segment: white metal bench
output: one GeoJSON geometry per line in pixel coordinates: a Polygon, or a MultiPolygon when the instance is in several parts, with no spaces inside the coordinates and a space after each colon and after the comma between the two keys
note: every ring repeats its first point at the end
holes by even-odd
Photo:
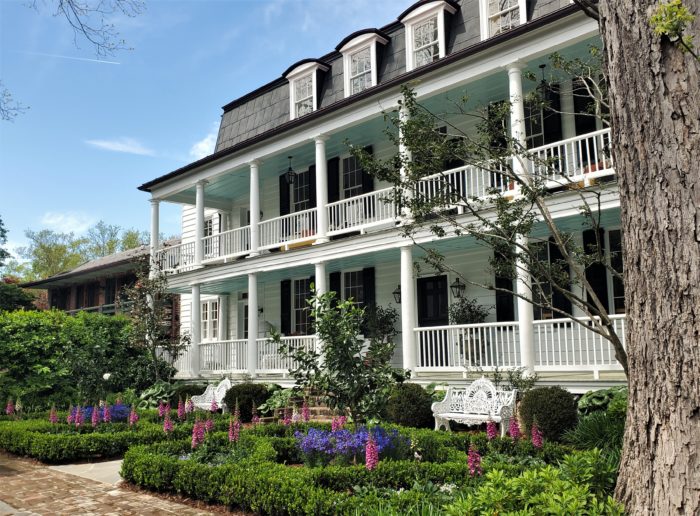
{"type": "Polygon", "coordinates": [[[489,379],[482,377],[465,388],[455,387],[448,387],[444,400],[432,404],[432,410],[435,420],[435,430],[439,430],[444,427],[449,432],[451,420],[469,426],[482,424],[488,421],[493,421],[500,424],[501,436],[504,436],[510,419],[514,412],[517,390],[505,391],[497,390],[494,385],[489,379]]]}
{"type": "Polygon", "coordinates": [[[200,395],[191,396],[192,401],[196,408],[199,408],[205,410],[209,410],[211,407],[212,400],[216,399],[218,405],[224,412],[226,408],[224,401],[224,397],[226,393],[231,387],[231,383],[229,379],[225,378],[216,386],[212,384],[208,385],[204,393],[200,395]]]}

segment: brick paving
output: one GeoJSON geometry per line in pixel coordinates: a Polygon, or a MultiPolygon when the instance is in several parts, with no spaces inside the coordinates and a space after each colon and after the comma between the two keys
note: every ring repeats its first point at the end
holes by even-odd
{"type": "Polygon", "coordinates": [[[42,464],[0,452],[0,502],[0,515],[79,515],[124,516],[128,515],[149,516],[178,514],[183,516],[208,515],[215,513],[157,497],[149,494],[120,488],[111,484],[103,483],[50,469],[42,464]]]}

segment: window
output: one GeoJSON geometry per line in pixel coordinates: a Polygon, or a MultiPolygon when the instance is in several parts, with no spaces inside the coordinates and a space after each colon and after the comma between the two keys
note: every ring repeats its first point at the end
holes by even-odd
{"type": "Polygon", "coordinates": [[[542,245],[539,251],[539,259],[542,269],[533,271],[532,278],[533,287],[532,292],[534,305],[534,319],[557,319],[572,313],[572,306],[571,299],[564,294],[559,288],[555,288],[548,278],[556,278],[556,284],[563,289],[570,290],[570,282],[564,283],[564,278],[570,278],[570,268],[564,261],[560,250],[552,237],[542,245]],[[540,304],[545,306],[537,306],[540,304]]]}
{"type": "Polygon", "coordinates": [[[363,193],[363,172],[357,159],[353,156],[343,159],[342,181],[343,195],[345,199],[359,195],[363,193]]]}
{"type": "Polygon", "coordinates": [[[116,278],[108,278],[105,282],[105,298],[104,303],[108,305],[114,304],[116,299],[117,282],[116,278]]]}
{"type": "Polygon", "coordinates": [[[314,107],[313,96],[313,80],[312,73],[306,76],[295,80],[294,83],[294,96],[295,100],[294,107],[295,119],[313,111],[314,107]]]}
{"type": "Polygon", "coordinates": [[[525,110],[526,140],[528,149],[530,149],[544,145],[545,141],[544,130],[544,113],[542,105],[538,102],[532,101],[526,101],[524,106],[525,110]]]}
{"type": "Polygon", "coordinates": [[[307,335],[311,333],[312,327],[309,307],[307,302],[311,297],[311,279],[305,279],[293,280],[293,302],[294,328],[294,333],[298,335],[307,335]]]}
{"type": "Polygon", "coordinates": [[[352,298],[354,302],[360,305],[364,305],[364,288],[363,273],[360,269],[360,271],[345,272],[343,275],[343,299],[347,300],[352,298]]]}
{"type": "MultiPolygon", "coordinates": [[[[623,270],[622,243],[622,234],[621,230],[610,230],[609,235],[610,263],[613,270],[622,276],[623,270]]],[[[616,275],[612,275],[611,288],[611,293],[612,301],[611,305],[615,314],[625,314],[625,309],[624,286],[622,279],[616,275]]]]}
{"type": "Polygon", "coordinates": [[[526,4],[526,0],[481,0],[481,20],[482,40],[496,35],[511,29],[519,25],[526,23],[527,19],[526,4]]]}
{"type": "Polygon", "coordinates": [[[343,56],[344,91],[347,98],[377,84],[377,60],[378,44],[386,44],[389,39],[382,33],[374,29],[368,29],[343,40],[336,48],[343,56]]]}
{"type": "Polygon", "coordinates": [[[213,218],[212,217],[205,219],[203,229],[204,245],[204,257],[210,257],[213,251],[213,239],[206,239],[214,235],[214,227],[213,218]]]}
{"type": "Polygon", "coordinates": [[[399,21],[404,24],[406,32],[406,65],[407,71],[423,66],[446,56],[446,14],[453,14],[457,8],[455,3],[442,0],[437,0],[432,2],[416,4],[406,12],[399,17],[399,21]]]}
{"type": "Polygon", "coordinates": [[[310,175],[308,170],[297,174],[295,183],[292,185],[293,199],[293,212],[299,212],[311,208],[310,189],[310,175]]]}
{"type": "Polygon", "coordinates": [[[350,94],[358,93],[372,86],[372,75],[371,52],[369,47],[367,47],[350,55],[350,94]]]}
{"type": "Polygon", "coordinates": [[[219,303],[218,305],[218,300],[202,301],[201,310],[201,341],[218,340],[219,303]]]}

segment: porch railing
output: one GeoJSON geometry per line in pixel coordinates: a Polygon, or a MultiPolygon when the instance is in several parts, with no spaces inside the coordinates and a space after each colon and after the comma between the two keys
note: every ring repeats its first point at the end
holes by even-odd
{"type": "Polygon", "coordinates": [[[497,368],[518,367],[520,363],[519,334],[517,321],[466,325],[456,325],[416,328],[415,333],[418,350],[418,369],[451,370],[463,370],[470,367],[478,367],[485,370],[497,368]]]}
{"type": "Polygon", "coordinates": [[[591,178],[612,173],[613,164],[611,153],[610,129],[607,128],[532,149],[527,153],[532,157],[529,161],[530,173],[552,181],[567,182],[574,178],[591,178]]]}
{"type": "Polygon", "coordinates": [[[203,238],[204,256],[205,259],[242,256],[248,253],[250,249],[250,226],[246,226],[241,228],[237,228],[203,238]]]}
{"type": "Polygon", "coordinates": [[[157,260],[161,268],[165,272],[180,272],[191,269],[194,265],[195,251],[195,242],[189,242],[159,249],[156,253],[157,260]]]}
{"type": "MultiPolygon", "coordinates": [[[[279,352],[279,345],[268,338],[263,339],[257,339],[257,372],[262,373],[278,373],[286,374],[298,365],[292,359],[279,352]]],[[[309,336],[282,337],[282,341],[294,348],[302,348],[308,351],[312,350],[316,344],[316,337],[312,335],[309,336]]]]}
{"type": "Polygon", "coordinates": [[[356,231],[361,231],[374,226],[393,223],[398,217],[396,205],[391,197],[392,188],[386,188],[328,204],[327,206],[329,226],[329,234],[339,234],[356,231]]]}
{"type": "Polygon", "coordinates": [[[493,170],[487,163],[483,168],[475,165],[468,165],[449,170],[423,178],[417,183],[417,193],[424,201],[435,202],[442,208],[458,208],[464,199],[482,198],[488,195],[491,190],[503,191],[507,189],[509,184],[506,176],[497,170],[493,170]]]}
{"type": "Polygon", "coordinates": [[[247,369],[247,340],[243,339],[203,343],[199,345],[200,361],[200,370],[205,373],[212,373],[245,372],[247,369]]]}
{"type": "Polygon", "coordinates": [[[259,226],[260,240],[260,248],[267,249],[313,240],[317,230],[317,213],[315,208],[310,209],[274,218],[260,222],[259,226]]]}

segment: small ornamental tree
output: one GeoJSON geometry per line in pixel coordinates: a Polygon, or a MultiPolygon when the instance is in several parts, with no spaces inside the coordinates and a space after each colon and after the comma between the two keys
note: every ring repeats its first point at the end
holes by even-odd
{"type": "Polygon", "coordinates": [[[172,366],[184,349],[190,345],[190,338],[188,334],[180,334],[170,323],[172,312],[172,300],[170,294],[166,292],[167,282],[165,274],[160,267],[147,256],[139,259],[136,275],[137,279],[134,285],[124,290],[129,307],[132,326],[130,337],[132,344],[147,350],[151,360],[154,383],[163,380],[169,381],[175,371],[172,366]],[[162,378],[162,370],[159,365],[163,359],[170,365],[167,374],[168,378],[162,378]]]}
{"type": "Polygon", "coordinates": [[[311,390],[322,393],[326,403],[331,409],[343,412],[348,411],[356,425],[370,418],[379,416],[386,403],[395,382],[390,361],[394,350],[393,338],[396,334],[395,326],[383,322],[376,323],[368,341],[360,339],[365,318],[365,310],[351,301],[336,302],[336,292],[329,292],[312,298],[309,302],[309,309],[314,322],[318,343],[317,349],[305,350],[281,339],[278,332],[272,338],[278,343],[280,352],[294,361],[298,365],[290,371],[299,388],[311,390]]]}

